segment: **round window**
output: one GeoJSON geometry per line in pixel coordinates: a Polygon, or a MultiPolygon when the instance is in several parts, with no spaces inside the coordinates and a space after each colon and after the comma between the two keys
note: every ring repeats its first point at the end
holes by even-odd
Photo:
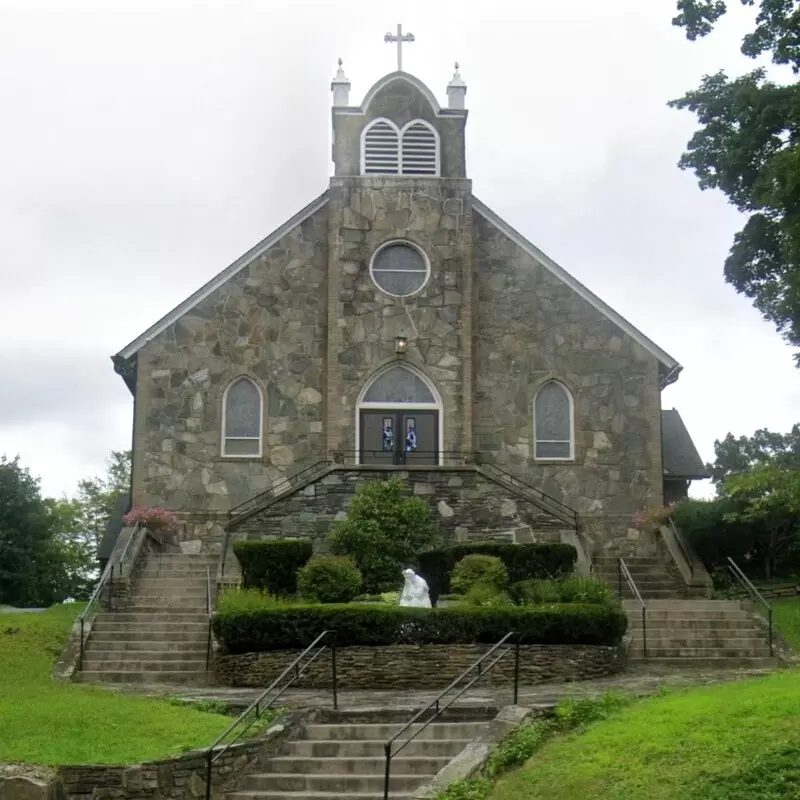
{"type": "Polygon", "coordinates": [[[371,271],[374,282],[384,292],[392,296],[401,297],[411,295],[423,288],[428,276],[428,264],[421,252],[415,247],[408,244],[398,242],[389,244],[381,248],[373,257],[371,265],[371,271]]]}

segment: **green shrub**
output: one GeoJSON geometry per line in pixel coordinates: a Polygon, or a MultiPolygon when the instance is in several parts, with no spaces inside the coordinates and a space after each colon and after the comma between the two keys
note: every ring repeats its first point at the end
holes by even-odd
{"type": "Polygon", "coordinates": [[[248,540],[234,543],[233,550],[241,565],[244,587],[265,590],[278,595],[294,595],[297,590],[297,571],[308,562],[312,554],[312,542],[305,539],[268,539],[266,540],[248,540]]]}
{"type": "Polygon", "coordinates": [[[235,588],[226,590],[217,601],[217,611],[221,613],[234,613],[286,605],[287,601],[257,589],[244,589],[235,588]]]}
{"type": "Polygon", "coordinates": [[[450,579],[450,585],[452,590],[459,593],[468,593],[471,588],[477,584],[486,584],[494,586],[499,590],[505,590],[508,586],[509,578],[508,571],[503,562],[499,557],[475,553],[464,557],[454,566],[450,579]]]}
{"type": "Polygon", "coordinates": [[[616,599],[609,585],[602,581],[596,579],[581,577],[569,577],[560,579],[526,580],[513,584],[510,588],[510,594],[515,603],[528,605],[550,603],[615,603],[616,599]]]}
{"type": "Polygon", "coordinates": [[[417,554],[435,543],[436,531],[427,501],[409,495],[407,486],[402,480],[393,477],[386,480],[369,482],[360,487],[349,506],[347,519],[333,524],[328,540],[332,553],[349,556],[355,561],[363,577],[365,591],[370,595],[398,589],[402,582],[401,570],[406,567],[417,567],[417,554]]]}
{"type": "Polygon", "coordinates": [[[349,603],[342,605],[290,605],[216,614],[213,619],[214,631],[229,653],[240,653],[305,648],[324,630],[334,630],[340,646],[438,643],[442,644],[495,643],[508,631],[515,631],[523,644],[571,644],[608,645],[618,643],[626,630],[627,618],[620,608],[606,605],[504,606],[474,608],[462,605],[439,609],[430,609],[349,603]]]}
{"type": "Polygon", "coordinates": [[[439,596],[451,593],[450,577],[455,565],[467,555],[476,554],[495,556],[501,559],[507,568],[510,582],[514,583],[531,578],[552,578],[570,574],[573,570],[577,555],[575,548],[571,545],[558,543],[507,544],[503,543],[483,543],[479,544],[467,544],[422,552],[419,557],[419,571],[427,581],[430,591],[431,600],[434,604],[439,596]]]}
{"type": "Polygon", "coordinates": [[[499,589],[495,584],[483,583],[477,583],[470,588],[464,598],[464,602],[468,605],[473,606],[495,606],[512,604],[512,601],[508,593],[499,589]]]}
{"type": "Polygon", "coordinates": [[[298,589],[305,600],[321,603],[348,603],[359,595],[362,585],[362,576],[351,559],[344,557],[329,556],[313,560],[300,570],[298,576],[298,589]]]}

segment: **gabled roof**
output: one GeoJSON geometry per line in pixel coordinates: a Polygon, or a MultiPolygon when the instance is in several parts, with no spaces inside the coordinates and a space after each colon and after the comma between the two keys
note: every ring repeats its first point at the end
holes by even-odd
{"type": "Polygon", "coordinates": [[[704,464],[678,411],[673,410],[662,410],[662,457],[664,476],[686,479],[706,479],[711,477],[704,464]]]}
{"type": "Polygon", "coordinates": [[[648,352],[656,358],[662,366],[662,388],[676,380],[682,368],[678,362],[635,327],[594,294],[586,287],[550,258],[473,195],[472,204],[473,211],[478,213],[512,240],[519,247],[537,261],[571,289],[633,339],[648,352]]]}
{"type": "Polygon", "coordinates": [[[148,342],[162,332],[241,270],[265,252],[328,202],[328,190],[322,194],[204,285],[120,351],[115,358],[128,359],[148,342]]]}

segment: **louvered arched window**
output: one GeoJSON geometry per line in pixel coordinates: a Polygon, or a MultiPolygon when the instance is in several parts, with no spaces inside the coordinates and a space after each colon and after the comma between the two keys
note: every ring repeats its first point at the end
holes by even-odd
{"type": "Polygon", "coordinates": [[[228,385],[223,398],[222,455],[228,457],[259,457],[262,453],[263,398],[260,389],[255,382],[245,377],[240,377],[228,385]]]}
{"type": "Polygon", "coordinates": [[[574,458],[574,429],[572,396],[566,387],[558,381],[549,381],[538,390],[534,402],[535,459],[540,460],[570,460],[574,458]]]}
{"type": "Polygon", "coordinates": [[[427,122],[420,120],[413,120],[400,129],[390,120],[381,117],[368,125],[362,133],[362,155],[361,159],[362,175],[413,175],[438,177],[439,173],[439,139],[436,130],[427,122]]]}

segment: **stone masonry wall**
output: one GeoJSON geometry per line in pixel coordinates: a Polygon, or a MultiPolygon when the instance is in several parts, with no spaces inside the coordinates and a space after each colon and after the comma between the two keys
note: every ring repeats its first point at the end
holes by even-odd
{"type": "MultiPolygon", "coordinates": [[[[418,689],[433,690],[443,688],[479,658],[489,647],[482,645],[394,645],[378,647],[350,647],[337,649],[337,682],[340,689],[418,689]]],[[[625,646],[532,645],[520,647],[520,683],[524,685],[601,678],[623,671],[627,664],[625,646]]],[[[219,684],[233,686],[266,686],[297,657],[296,651],[275,651],[234,655],[218,654],[215,666],[219,684]]],[[[305,688],[328,689],[332,685],[330,656],[326,656],[311,665],[296,686],[305,688]]],[[[514,661],[513,652],[499,662],[481,682],[480,686],[507,685],[513,682],[514,661]]]]}
{"type": "Polygon", "coordinates": [[[225,511],[262,491],[286,474],[323,457],[323,417],[326,323],[327,212],[324,206],[140,350],[138,354],[133,503],[196,513],[225,511]],[[221,458],[222,395],[229,382],[244,374],[260,386],[264,399],[264,455],[260,458],[221,458]]]}
{"type": "Polygon", "coordinates": [[[436,387],[443,405],[443,434],[445,451],[471,450],[471,251],[471,183],[467,180],[437,180],[403,177],[332,178],[329,208],[329,250],[328,319],[336,321],[328,329],[327,413],[326,428],[328,449],[356,450],[357,402],[366,383],[382,368],[395,361],[395,336],[407,338],[407,353],[402,359],[422,371],[436,387]],[[403,298],[393,297],[379,290],[368,271],[372,256],[384,241],[405,239],[421,247],[430,262],[430,279],[416,295],[403,298]]]}
{"type": "Polygon", "coordinates": [[[474,218],[476,297],[475,342],[475,449],[493,457],[495,462],[523,475],[544,491],[577,510],[588,531],[601,545],[624,553],[655,545],[641,542],[632,520],[638,508],[662,504],[662,484],[659,367],[653,356],[476,212],[474,218]],[[570,389],[574,398],[576,450],[573,462],[546,462],[533,460],[533,402],[537,389],[549,379],[558,379],[570,389]]]}
{"type": "Polygon", "coordinates": [[[231,529],[238,534],[247,533],[253,538],[284,537],[305,537],[318,540],[318,547],[323,548],[323,539],[334,520],[344,519],[351,500],[358,488],[368,481],[399,477],[408,483],[412,494],[428,501],[441,533],[446,540],[462,541],[497,537],[508,541],[513,531],[519,541],[560,540],[559,530],[561,525],[531,503],[515,496],[484,476],[473,465],[464,467],[410,468],[400,471],[378,467],[339,467],[321,479],[292,495],[277,499],[272,505],[231,529]]]}

